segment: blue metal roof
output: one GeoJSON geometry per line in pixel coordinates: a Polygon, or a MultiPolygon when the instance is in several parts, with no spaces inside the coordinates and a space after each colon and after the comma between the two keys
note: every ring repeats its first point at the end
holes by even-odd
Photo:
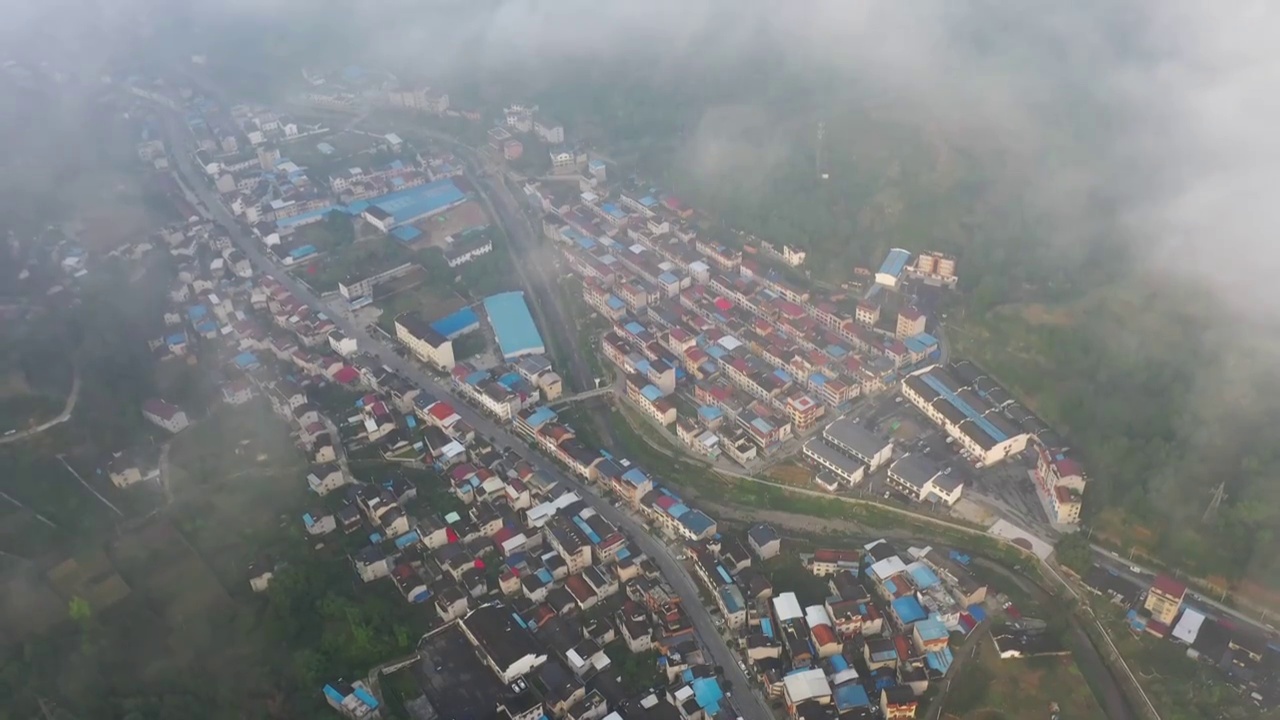
{"type": "Polygon", "coordinates": [[[945,674],[953,662],[953,654],[948,646],[939,651],[926,653],[925,659],[928,666],[932,669],[940,673],[945,674]]]}
{"type": "Polygon", "coordinates": [[[678,517],[679,522],[696,535],[701,535],[716,525],[714,521],[699,510],[691,510],[678,517]]]}
{"type": "Polygon", "coordinates": [[[600,545],[601,539],[597,533],[589,526],[581,516],[574,516],[573,521],[584,534],[586,534],[593,545],[600,545]]]}
{"type": "Polygon", "coordinates": [[[610,294],[605,301],[606,305],[611,309],[616,310],[620,310],[626,308],[625,302],[615,296],[610,294]]]}
{"type": "Polygon", "coordinates": [[[916,623],[914,628],[923,641],[944,639],[948,637],[949,633],[946,627],[940,620],[935,617],[928,617],[916,623]]]}
{"type": "Polygon", "coordinates": [[[895,599],[891,604],[898,617],[904,625],[917,622],[926,618],[927,614],[917,599],[910,596],[906,596],[895,599]]]}
{"type": "Polygon", "coordinates": [[[957,408],[968,418],[997,442],[1002,442],[1008,439],[1007,435],[996,427],[967,403],[962,400],[943,383],[930,373],[926,373],[920,376],[925,383],[938,392],[941,397],[945,399],[957,408]]]}
{"type": "Polygon", "coordinates": [[[329,684],[325,684],[323,691],[327,698],[331,699],[340,704],[345,700],[345,697],[329,684]]]}
{"type": "Polygon", "coordinates": [[[483,301],[485,309],[503,355],[507,360],[527,354],[545,353],[545,346],[524,299],[524,293],[520,291],[513,291],[490,296],[483,301]]]}
{"type": "Polygon", "coordinates": [[[404,225],[393,229],[390,234],[402,242],[411,242],[421,237],[423,232],[411,225],[404,225]]]}
{"type": "Polygon", "coordinates": [[[555,419],[557,415],[550,407],[542,406],[529,416],[525,422],[531,427],[536,429],[542,426],[542,425],[555,419]]]}
{"type": "Polygon", "coordinates": [[[694,679],[691,684],[697,704],[711,717],[718,713],[720,703],[725,695],[716,678],[712,677],[694,679]]]}
{"type": "Polygon", "coordinates": [[[233,361],[238,367],[245,368],[258,364],[258,359],[252,352],[246,351],[236,356],[233,361]]]}
{"type": "Polygon", "coordinates": [[[663,397],[663,394],[660,389],[653,385],[646,385],[640,392],[642,396],[649,401],[653,402],[663,397]]]}
{"type": "Polygon", "coordinates": [[[466,195],[454,182],[451,177],[416,187],[397,191],[378,197],[370,199],[370,204],[390,214],[394,225],[401,225],[428,215],[434,214],[466,199],[466,195]]]}
{"type": "Polygon", "coordinates": [[[296,226],[306,224],[339,208],[335,206],[327,206],[315,210],[309,211],[285,218],[277,219],[275,223],[277,227],[282,229],[296,226]]]}
{"type": "Polygon", "coordinates": [[[920,588],[925,589],[938,585],[940,581],[936,574],[927,566],[921,563],[912,563],[907,569],[912,578],[920,588]]]}
{"type": "Polygon", "coordinates": [[[766,637],[773,638],[774,636],[771,619],[767,618],[761,618],[761,630],[766,637]]]}
{"type": "Polygon", "coordinates": [[[632,484],[638,486],[649,480],[647,476],[640,468],[633,468],[623,473],[621,477],[632,484]]]}
{"type": "Polygon", "coordinates": [[[865,689],[857,682],[848,682],[836,688],[834,693],[836,706],[839,711],[862,707],[871,707],[870,699],[865,689]]]}
{"type": "Polygon", "coordinates": [[[896,248],[889,251],[879,271],[880,274],[887,274],[896,277],[900,275],[910,257],[910,253],[902,249],[896,248]]]}
{"type": "Polygon", "coordinates": [[[453,313],[440,318],[430,324],[430,327],[448,339],[453,339],[480,326],[478,317],[472,308],[468,306],[453,313]]]}

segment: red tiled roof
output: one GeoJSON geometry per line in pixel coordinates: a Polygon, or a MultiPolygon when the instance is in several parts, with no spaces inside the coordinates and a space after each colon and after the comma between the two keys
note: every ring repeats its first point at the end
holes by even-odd
{"type": "Polygon", "coordinates": [[[830,625],[816,625],[811,628],[811,634],[816,645],[820,647],[836,644],[837,640],[836,636],[830,625]]]}
{"type": "Polygon", "coordinates": [[[456,411],[448,403],[442,402],[437,402],[428,409],[428,414],[434,418],[441,421],[447,420],[452,417],[456,416],[456,411]]]}
{"type": "Polygon", "coordinates": [[[1166,575],[1161,574],[1156,576],[1152,584],[1151,589],[1159,592],[1169,597],[1175,598],[1180,600],[1185,594],[1187,589],[1184,584],[1166,575]]]}
{"type": "Polygon", "coordinates": [[[350,384],[359,380],[359,372],[353,367],[347,366],[333,374],[333,379],[337,382],[343,384],[350,384]]]}
{"type": "Polygon", "coordinates": [[[167,420],[172,419],[177,413],[181,412],[181,408],[166,402],[160,399],[149,399],[143,403],[143,410],[147,413],[161,418],[167,420]]]}
{"type": "Polygon", "coordinates": [[[831,549],[816,549],[813,558],[817,562],[856,562],[861,559],[861,554],[855,550],[831,549]]]}
{"type": "Polygon", "coordinates": [[[904,635],[899,635],[894,637],[894,645],[900,661],[905,662],[910,658],[910,648],[904,635]]]}
{"type": "Polygon", "coordinates": [[[586,581],[581,574],[577,574],[568,578],[565,585],[566,589],[571,593],[578,602],[584,602],[597,595],[586,581]]]}

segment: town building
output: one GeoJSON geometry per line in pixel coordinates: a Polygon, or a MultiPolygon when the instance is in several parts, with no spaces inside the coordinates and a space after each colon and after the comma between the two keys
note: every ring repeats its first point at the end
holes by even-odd
{"type": "Polygon", "coordinates": [[[1056,451],[1052,451],[1039,443],[1036,443],[1037,461],[1034,477],[1037,493],[1050,521],[1057,524],[1078,524],[1082,507],[1082,498],[1087,480],[1079,463],[1056,451]]]}
{"type": "Polygon", "coordinates": [[[1143,604],[1144,609],[1150,613],[1152,621],[1163,624],[1166,628],[1171,627],[1180,610],[1187,591],[1186,585],[1165,575],[1157,575],[1148,591],[1147,596],[1143,604]]]}
{"type": "Polygon", "coordinates": [[[498,677],[503,683],[509,683],[528,674],[547,662],[547,653],[529,630],[528,623],[508,606],[501,603],[490,603],[470,612],[460,621],[459,626],[482,660],[498,677]]]}
{"type": "Polygon", "coordinates": [[[917,502],[941,502],[949,506],[954,505],[960,498],[963,488],[963,483],[940,471],[937,466],[922,455],[908,454],[898,459],[889,467],[888,480],[890,486],[910,499],[917,502]]]}
{"type": "Polygon", "coordinates": [[[421,360],[431,364],[442,370],[451,370],[455,364],[452,342],[437,331],[415,311],[408,311],[395,318],[395,337],[421,360]]]}
{"type": "Polygon", "coordinates": [[[824,429],[822,439],[831,446],[867,465],[869,472],[874,472],[891,459],[893,451],[893,441],[883,439],[850,419],[844,418],[832,422],[824,429]]]}
{"type": "Polygon", "coordinates": [[[915,307],[909,306],[900,309],[897,318],[895,337],[901,340],[921,334],[926,331],[926,316],[915,307]]]}
{"type": "Polygon", "coordinates": [[[931,366],[911,374],[902,381],[902,395],[942,428],[981,466],[990,466],[1024,451],[1031,435],[1013,424],[992,399],[1008,394],[997,386],[980,387],[974,382],[963,382],[946,370],[938,366],[931,366]]]}
{"type": "Polygon", "coordinates": [[[158,398],[154,398],[143,402],[142,413],[145,419],[171,433],[177,433],[189,426],[189,421],[185,412],[178,406],[158,398]]]}

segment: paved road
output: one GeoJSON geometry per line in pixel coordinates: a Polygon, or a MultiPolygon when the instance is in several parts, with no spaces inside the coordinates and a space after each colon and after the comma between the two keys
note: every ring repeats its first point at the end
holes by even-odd
{"type": "MultiPolygon", "coordinates": [[[[1109,569],[1145,588],[1149,586],[1159,571],[1142,566],[1133,561],[1127,560],[1115,553],[1099,545],[1091,545],[1094,552],[1094,559],[1097,564],[1109,569]],[[1136,568],[1138,572],[1134,572],[1131,568],[1136,568]]],[[[1215,613],[1247,625],[1259,632],[1270,636],[1275,634],[1274,630],[1266,624],[1265,616],[1260,620],[1193,590],[1189,590],[1187,594],[1190,601],[1204,609],[1212,609],[1211,615],[1215,613]]]]}
{"type": "Polygon", "coordinates": [[[71,418],[80,393],[81,381],[79,371],[75,368],[73,378],[73,384],[69,395],[64,405],[64,409],[55,417],[36,426],[13,434],[0,437],[0,444],[5,444],[20,441],[43,432],[55,426],[65,422],[71,418]]]}
{"type": "MultiPolygon", "coordinates": [[[[745,720],[773,720],[772,712],[748,689],[750,684],[738,664],[738,658],[723,641],[711,615],[701,602],[694,580],[668,546],[648,534],[645,527],[631,515],[616,508],[579,480],[569,476],[502,427],[465,404],[459,403],[455,406],[459,415],[479,432],[516,451],[539,470],[577,490],[587,503],[626,533],[646,555],[653,558],[679,597],[702,642],[738,693],[734,699],[745,720]]],[[[190,141],[184,130],[177,127],[175,116],[166,114],[166,128],[178,170],[201,200],[210,216],[229,232],[234,242],[259,269],[268,271],[300,300],[321,311],[327,311],[326,304],[307,287],[276,267],[263,253],[261,245],[246,235],[216,194],[193,166],[188,153],[190,141]]],[[[416,365],[401,358],[383,342],[370,338],[367,342],[368,351],[382,363],[440,397],[451,396],[452,392],[416,365]]],[[[369,337],[366,331],[338,313],[326,312],[336,325],[350,337],[369,337]]]]}

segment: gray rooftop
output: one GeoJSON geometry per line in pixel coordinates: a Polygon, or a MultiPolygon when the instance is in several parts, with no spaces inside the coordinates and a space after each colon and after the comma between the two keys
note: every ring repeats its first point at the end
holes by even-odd
{"type": "Polygon", "coordinates": [[[922,455],[909,454],[900,458],[890,466],[890,473],[905,483],[917,488],[922,488],[932,479],[939,474],[939,470],[935,464],[922,455]]]}
{"type": "Polygon", "coordinates": [[[829,424],[824,431],[824,437],[833,442],[846,447],[864,457],[869,458],[873,457],[891,443],[879,437],[869,430],[848,419],[839,419],[829,424]]]}

